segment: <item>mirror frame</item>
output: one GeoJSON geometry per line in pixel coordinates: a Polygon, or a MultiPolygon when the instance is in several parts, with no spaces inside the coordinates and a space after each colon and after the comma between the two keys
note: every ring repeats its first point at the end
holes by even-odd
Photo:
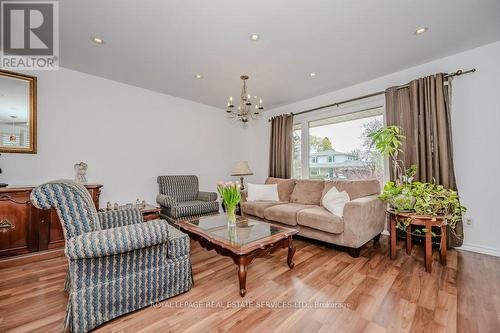
{"type": "Polygon", "coordinates": [[[30,105],[29,110],[29,124],[30,146],[25,148],[15,147],[8,147],[0,146],[0,153],[23,153],[36,154],[37,150],[37,77],[3,70],[0,70],[0,76],[3,77],[18,79],[28,81],[29,85],[29,101],[30,105]]]}

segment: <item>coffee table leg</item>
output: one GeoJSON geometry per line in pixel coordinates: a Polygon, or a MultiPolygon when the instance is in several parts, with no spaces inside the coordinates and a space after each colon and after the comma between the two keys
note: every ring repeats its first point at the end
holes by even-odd
{"type": "Polygon", "coordinates": [[[240,257],[239,260],[238,268],[238,272],[240,291],[240,297],[244,297],[246,293],[246,283],[247,269],[246,258],[244,257],[240,257]]]}
{"type": "Polygon", "coordinates": [[[293,239],[291,235],[289,238],[288,236],[288,250],[287,263],[290,269],[294,267],[293,257],[295,253],[296,249],[294,245],[293,244],[293,239]]]}

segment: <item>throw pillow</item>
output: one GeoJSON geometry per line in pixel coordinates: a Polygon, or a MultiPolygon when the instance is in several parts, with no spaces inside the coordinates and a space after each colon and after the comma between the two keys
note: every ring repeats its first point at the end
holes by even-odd
{"type": "Polygon", "coordinates": [[[279,201],[278,190],[278,184],[267,184],[265,185],[248,183],[247,186],[248,190],[247,201],[279,201]]]}
{"type": "Polygon", "coordinates": [[[343,210],[346,203],[350,201],[349,196],[346,191],[339,192],[334,186],[323,196],[322,203],[323,207],[329,211],[336,216],[343,217],[343,210]]]}

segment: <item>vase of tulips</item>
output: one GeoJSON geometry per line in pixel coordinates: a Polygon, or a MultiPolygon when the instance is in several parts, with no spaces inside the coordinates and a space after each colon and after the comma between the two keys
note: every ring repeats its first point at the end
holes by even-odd
{"type": "Polygon", "coordinates": [[[236,207],[240,201],[241,197],[239,189],[239,184],[236,182],[219,182],[217,185],[217,190],[223,202],[226,209],[229,224],[236,225],[236,207]]]}

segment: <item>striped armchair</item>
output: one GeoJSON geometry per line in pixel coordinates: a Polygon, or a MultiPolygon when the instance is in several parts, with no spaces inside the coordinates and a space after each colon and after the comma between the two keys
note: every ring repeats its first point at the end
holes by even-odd
{"type": "Polygon", "coordinates": [[[191,264],[189,254],[189,241],[188,237],[162,220],[155,220],[143,223],[142,214],[136,209],[125,209],[98,213],[87,190],[81,185],[69,180],[60,180],[43,184],[34,189],[31,194],[31,201],[37,207],[42,209],[55,208],[62,224],[66,245],[65,251],[69,264],[66,287],[69,293],[64,329],[68,329],[74,332],[86,332],[113,318],[144,307],[189,290],[192,286],[191,264]]]}
{"type": "Polygon", "coordinates": [[[174,175],[172,176],[160,176],[156,179],[159,185],[159,193],[156,200],[161,208],[160,216],[166,219],[170,222],[174,223],[179,220],[196,218],[201,216],[215,214],[219,213],[219,208],[217,200],[217,193],[213,192],[207,192],[199,191],[199,186],[198,177],[194,175],[174,175]]]}

